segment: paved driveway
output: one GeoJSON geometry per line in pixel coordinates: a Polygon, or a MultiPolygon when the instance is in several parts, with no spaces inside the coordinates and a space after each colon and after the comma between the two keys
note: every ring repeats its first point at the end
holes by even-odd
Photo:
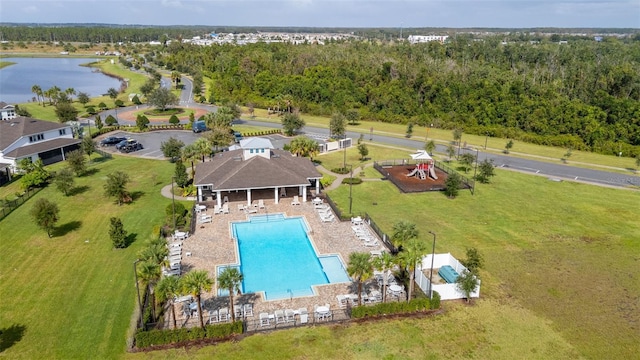
{"type": "MultiPolygon", "coordinates": [[[[118,136],[136,139],[143,145],[143,149],[135,152],[129,153],[129,155],[145,158],[160,159],[165,159],[161,149],[161,143],[168,141],[171,136],[185,143],[185,145],[192,144],[199,138],[203,136],[203,133],[194,133],[190,131],[170,130],[162,130],[143,133],[130,133],[122,131],[117,131],[101,137],[96,141],[107,136],[118,136]]],[[[290,139],[280,135],[274,134],[275,135],[262,136],[271,140],[274,148],[282,149],[284,145],[290,141],[290,139]]],[[[116,152],[115,147],[106,147],[101,149],[111,152],[116,152]]]]}

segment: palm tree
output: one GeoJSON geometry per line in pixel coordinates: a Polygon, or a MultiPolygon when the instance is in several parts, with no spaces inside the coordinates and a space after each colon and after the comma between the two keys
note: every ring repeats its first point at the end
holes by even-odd
{"type": "Polygon", "coordinates": [[[76,93],[75,89],[70,87],[65,90],[65,92],[70,98],[72,101],[72,96],[76,94],[76,93]]]}
{"type": "Polygon", "coordinates": [[[391,237],[391,241],[396,248],[400,248],[409,240],[417,237],[419,233],[417,229],[415,224],[405,221],[399,221],[393,225],[393,232],[391,237]]]}
{"type": "Polygon", "coordinates": [[[386,302],[386,291],[389,274],[391,273],[391,270],[395,264],[396,260],[391,254],[387,252],[383,252],[380,256],[373,259],[373,267],[383,272],[384,276],[383,277],[383,290],[382,294],[383,296],[383,302],[386,302]]]}
{"type": "Polygon", "coordinates": [[[138,257],[143,260],[157,264],[159,266],[168,266],[168,261],[166,257],[168,256],[169,252],[165,243],[155,241],[151,241],[146,248],[144,248],[139,252],[138,257]]]}
{"type": "Polygon", "coordinates": [[[197,302],[198,312],[201,327],[204,328],[204,324],[202,311],[201,300],[201,295],[203,291],[207,292],[211,290],[214,280],[210,278],[208,272],[204,270],[199,270],[197,271],[192,271],[186,274],[183,278],[182,283],[184,292],[188,293],[195,297],[197,302]]]}
{"type": "MultiPolygon", "coordinates": [[[[38,85],[33,85],[31,89],[31,90],[36,96],[38,103],[39,105],[40,103],[40,97],[44,96],[43,95],[41,87],[38,85]]],[[[44,105],[44,99],[43,101],[43,107],[44,105]]]]}
{"type": "Polygon", "coordinates": [[[145,289],[148,288],[151,299],[150,303],[152,307],[152,311],[154,322],[156,317],[155,314],[156,303],[154,293],[154,288],[156,283],[160,280],[161,276],[161,267],[154,262],[150,261],[144,261],[138,268],[137,274],[140,281],[145,289]]]}
{"type": "Polygon", "coordinates": [[[182,291],[182,287],[180,282],[180,278],[176,276],[164,276],[157,284],[156,289],[159,300],[164,302],[168,302],[171,308],[171,312],[173,320],[173,325],[174,329],[177,328],[177,323],[175,311],[175,304],[174,300],[176,296],[180,296],[182,291]]]}
{"type": "Polygon", "coordinates": [[[198,138],[193,144],[196,150],[196,154],[200,157],[202,158],[202,162],[206,161],[205,160],[205,156],[210,156],[212,151],[210,142],[205,138],[198,138]]]}
{"type": "Polygon", "coordinates": [[[399,262],[406,270],[409,274],[409,287],[407,296],[407,300],[410,300],[412,295],[414,286],[415,270],[417,263],[422,260],[425,255],[429,252],[428,246],[425,242],[418,239],[412,239],[403,245],[403,250],[398,255],[399,262]]]}
{"type": "Polygon", "coordinates": [[[173,82],[175,83],[175,87],[177,90],[178,86],[178,85],[181,79],[181,76],[180,72],[174,71],[171,74],[172,83],[173,82]]]}
{"type": "Polygon", "coordinates": [[[358,284],[358,304],[362,305],[361,299],[362,289],[362,283],[369,279],[373,274],[373,267],[370,254],[358,252],[350,253],[347,271],[350,276],[355,278],[358,284]]]}
{"type": "Polygon", "coordinates": [[[181,156],[182,161],[186,163],[186,162],[190,162],[191,166],[191,175],[193,176],[195,173],[194,166],[194,162],[198,160],[200,154],[198,154],[198,150],[194,143],[193,143],[186,146],[182,149],[181,156]]]}
{"type": "Polygon", "coordinates": [[[230,300],[230,311],[232,319],[232,322],[235,322],[234,299],[234,295],[235,291],[240,289],[240,285],[243,280],[243,276],[241,272],[235,267],[226,267],[218,276],[218,287],[228,289],[229,293],[230,300]]]}

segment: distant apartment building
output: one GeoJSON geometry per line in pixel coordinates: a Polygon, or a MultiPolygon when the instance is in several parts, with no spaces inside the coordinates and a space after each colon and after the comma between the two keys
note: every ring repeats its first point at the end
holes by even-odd
{"type": "Polygon", "coordinates": [[[442,43],[444,43],[448,38],[448,36],[444,35],[411,35],[406,39],[412,44],[419,43],[423,43],[435,41],[442,43]]]}

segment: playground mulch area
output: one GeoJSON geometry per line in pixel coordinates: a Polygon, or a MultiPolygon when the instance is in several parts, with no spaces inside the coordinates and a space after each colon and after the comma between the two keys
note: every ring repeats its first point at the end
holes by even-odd
{"type": "Polygon", "coordinates": [[[445,182],[447,174],[437,168],[435,170],[438,178],[437,180],[427,177],[424,181],[417,176],[405,176],[408,174],[417,166],[413,164],[411,165],[406,165],[384,166],[383,168],[386,173],[382,173],[399,188],[402,192],[414,192],[437,191],[443,190],[445,187],[445,182]]]}

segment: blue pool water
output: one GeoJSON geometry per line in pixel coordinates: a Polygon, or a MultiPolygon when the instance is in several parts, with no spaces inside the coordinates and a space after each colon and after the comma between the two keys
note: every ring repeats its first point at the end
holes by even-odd
{"type": "Polygon", "coordinates": [[[264,292],[266,300],[270,300],[313,295],[312,285],[317,285],[350,281],[339,258],[335,256],[325,256],[318,258],[307,236],[306,225],[302,218],[286,218],[281,214],[270,214],[268,219],[264,216],[251,217],[250,221],[232,223],[233,236],[237,239],[240,259],[240,269],[244,278],[242,289],[243,293],[258,292],[264,292]]]}

